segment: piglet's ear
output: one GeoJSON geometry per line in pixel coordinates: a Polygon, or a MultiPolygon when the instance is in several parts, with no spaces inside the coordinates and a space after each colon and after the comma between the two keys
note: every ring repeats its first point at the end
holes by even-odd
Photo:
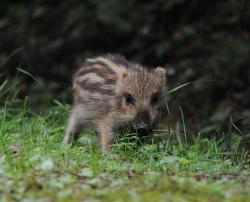
{"type": "Polygon", "coordinates": [[[122,77],[123,79],[127,77],[128,73],[129,72],[125,71],[122,73],[122,77]]]}
{"type": "Polygon", "coordinates": [[[166,83],[166,70],[165,69],[161,67],[157,67],[155,70],[155,74],[160,78],[161,85],[165,85],[166,83]]]}

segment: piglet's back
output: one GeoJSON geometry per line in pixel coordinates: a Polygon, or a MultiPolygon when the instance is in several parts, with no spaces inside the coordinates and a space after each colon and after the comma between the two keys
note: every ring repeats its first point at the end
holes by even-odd
{"type": "Polygon", "coordinates": [[[74,76],[73,81],[74,100],[75,104],[83,104],[87,110],[91,110],[93,114],[106,113],[113,110],[118,110],[117,107],[119,107],[115,101],[118,99],[117,84],[122,77],[125,73],[128,66],[128,62],[123,56],[115,55],[109,55],[96,57],[92,59],[87,59],[80,69],[77,72],[74,76]]]}

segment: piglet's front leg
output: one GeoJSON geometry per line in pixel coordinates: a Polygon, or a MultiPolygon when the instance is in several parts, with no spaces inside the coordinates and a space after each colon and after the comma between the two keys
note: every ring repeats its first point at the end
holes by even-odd
{"type": "Polygon", "coordinates": [[[99,121],[97,127],[98,127],[97,132],[100,139],[101,146],[102,152],[104,152],[108,150],[109,150],[110,147],[114,141],[114,139],[111,127],[103,120],[101,121],[99,121]]]}

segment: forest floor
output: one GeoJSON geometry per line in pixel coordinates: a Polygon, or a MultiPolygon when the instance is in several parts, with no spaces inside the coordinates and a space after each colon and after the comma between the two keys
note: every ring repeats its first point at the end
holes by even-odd
{"type": "Polygon", "coordinates": [[[70,108],[57,102],[44,113],[35,113],[30,110],[25,101],[21,109],[7,106],[0,108],[0,201],[106,201],[194,201],[225,201],[246,202],[250,201],[250,168],[247,155],[244,150],[240,150],[240,138],[232,133],[232,142],[230,150],[224,151],[219,141],[205,139],[198,136],[193,140],[186,142],[183,133],[170,130],[155,132],[149,144],[140,144],[135,135],[131,134],[127,136],[119,137],[109,153],[102,154],[96,144],[96,139],[92,131],[85,131],[76,145],[72,146],[66,146],[61,144],[65,127],[65,122],[70,108]]]}

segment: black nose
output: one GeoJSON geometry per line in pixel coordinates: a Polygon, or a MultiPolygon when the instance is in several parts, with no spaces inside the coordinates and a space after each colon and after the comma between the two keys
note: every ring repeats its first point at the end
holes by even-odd
{"type": "Polygon", "coordinates": [[[152,132],[151,125],[151,119],[148,111],[140,111],[135,118],[133,126],[137,133],[142,137],[147,136],[148,134],[152,132]]]}
{"type": "Polygon", "coordinates": [[[136,116],[134,121],[135,129],[142,128],[148,128],[151,124],[151,120],[150,115],[148,111],[141,111],[139,112],[138,112],[136,116]]]}

